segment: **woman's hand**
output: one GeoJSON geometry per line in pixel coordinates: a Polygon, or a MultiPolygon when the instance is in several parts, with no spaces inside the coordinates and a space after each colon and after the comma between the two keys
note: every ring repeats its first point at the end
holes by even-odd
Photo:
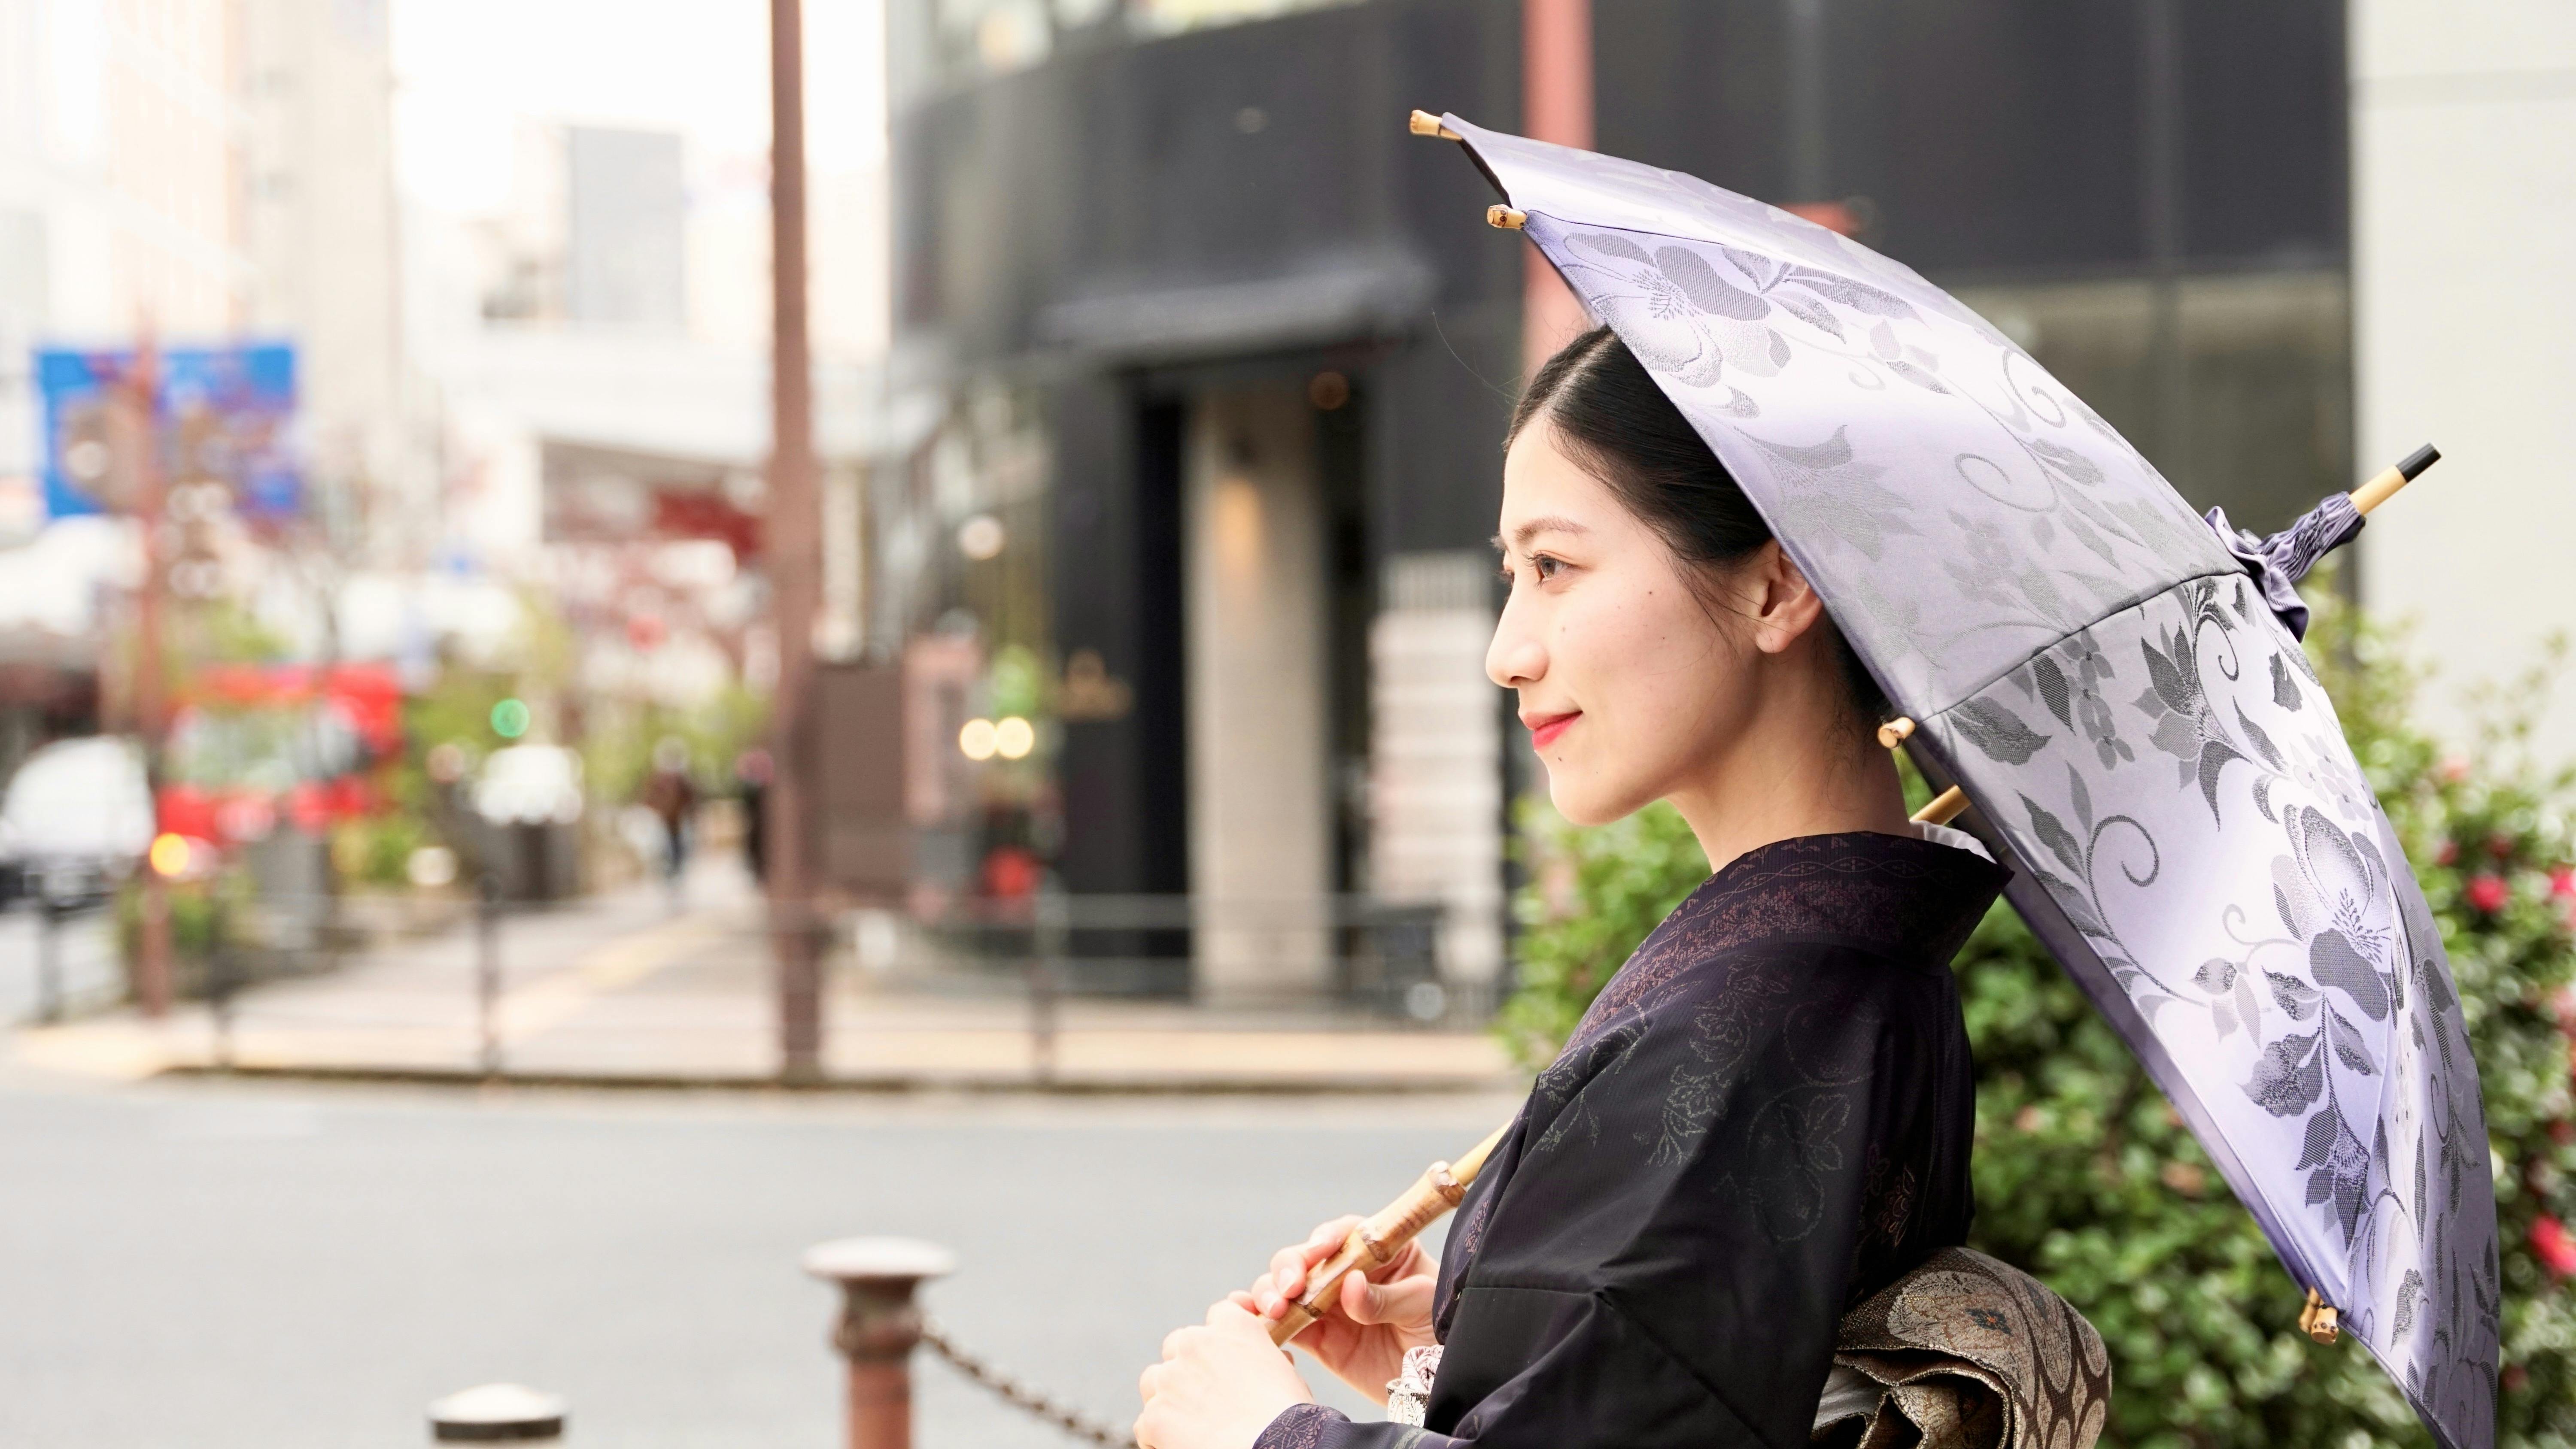
{"type": "MultiPolygon", "coordinates": [[[[1293,1340],[1336,1376],[1376,1402],[1385,1403],[1388,1383],[1399,1375],[1406,1350],[1436,1342],[1431,1318],[1439,1264],[1417,1242],[1410,1242],[1387,1264],[1367,1276],[1355,1271],[1343,1279],[1337,1305],[1293,1340]]],[[[1308,1273],[1338,1250],[1360,1218],[1346,1216],[1318,1226],[1305,1243],[1279,1250],[1266,1273],[1248,1289],[1229,1295],[1229,1301],[1259,1318],[1265,1328],[1285,1317],[1289,1308],[1306,1292],[1308,1273]]]]}
{"type": "Polygon", "coordinates": [[[1138,1382],[1144,1406],[1132,1430],[1140,1449],[1250,1449],[1269,1424],[1286,1408],[1313,1398],[1284,1353],[1270,1342],[1265,1322],[1228,1301],[1211,1306],[1204,1325],[1179,1328],[1163,1341],[1163,1361],[1146,1369],[1138,1382]]]}

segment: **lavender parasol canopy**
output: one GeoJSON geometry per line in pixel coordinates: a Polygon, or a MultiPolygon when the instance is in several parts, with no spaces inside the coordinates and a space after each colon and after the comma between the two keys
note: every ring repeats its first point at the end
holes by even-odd
{"type": "Polygon", "coordinates": [[[1977,809],[1968,822],[2018,861],[2008,897],[2133,1049],[2300,1282],[2320,1295],[2388,1370],[2445,1449],[2492,1445],[2499,1330],[2495,1209],[2477,1071],[2435,920],[2279,604],[2298,607],[2288,583],[2359,521],[2331,505],[2267,544],[2197,518],[2136,449],[1990,324],[1906,267],[1818,226],[1683,174],[1486,130],[1442,117],[1589,311],[1616,330],[1748,493],[1898,708],[1918,723],[1908,747],[1931,776],[1957,782],[1977,809]]]}

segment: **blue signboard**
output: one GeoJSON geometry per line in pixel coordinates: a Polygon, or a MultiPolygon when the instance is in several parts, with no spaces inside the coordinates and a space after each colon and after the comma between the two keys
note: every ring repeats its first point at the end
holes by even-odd
{"type": "MultiPolygon", "coordinates": [[[[304,507],[303,479],[293,447],[297,363],[290,343],[264,343],[215,348],[172,348],[160,353],[153,429],[166,484],[216,482],[229,488],[236,511],[247,521],[273,523],[295,517],[304,507]]],[[[128,503],[111,495],[108,406],[135,366],[129,350],[42,349],[36,355],[36,374],[44,405],[44,486],[48,514],[54,518],[114,511],[128,503]]]]}

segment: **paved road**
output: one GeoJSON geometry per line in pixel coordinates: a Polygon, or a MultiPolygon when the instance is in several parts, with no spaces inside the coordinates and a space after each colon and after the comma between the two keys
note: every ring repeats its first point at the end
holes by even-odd
{"type": "MultiPolygon", "coordinates": [[[[121,973],[115,960],[107,912],[98,909],[70,917],[59,926],[61,983],[66,1009],[76,1012],[114,1000],[121,990],[121,973]]],[[[38,913],[22,904],[0,914],[0,1026],[34,1019],[41,1001],[41,923],[38,913]]]]}
{"type": "MultiPolygon", "coordinates": [[[[1452,1155],[1513,1105],[1495,1097],[1328,1103],[912,1102],[654,1094],[489,1094],[205,1082],[95,1088],[0,1067],[0,1443],[111,1449],[369,1449],[427,1443],[419,1409],[439,1392],[510,1378],[569,1394],[576,1447],[831,1446],[837,1433],[837,1374],[823,1341],[832,1295],[795,1269],[809,1243],[858,1231],[917,1234],[955,1247],[963,1268],[927,1298],[961,1340],[1122,1424],[1134,1412],[1133,1379],[1161,1338],[1286,1240],[1333,1211],[1374,1208],[1434,1157],[1452,1155]]],[[[924,1449],[1010,1449],[1071,1443],[924,1362],[918,1440],[924,1449]]]]}

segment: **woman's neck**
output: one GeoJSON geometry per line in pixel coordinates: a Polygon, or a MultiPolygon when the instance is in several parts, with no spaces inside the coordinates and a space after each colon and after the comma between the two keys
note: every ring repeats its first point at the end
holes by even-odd
{"type": "Polygon", "coordinates": [[[1715,872],[1759,846],[1799,836],[1863,831],[1902,835],[1910,832],[1901,784],[1891,753],[1871,747],[1838,698],[1819,701],[1816,708],[1762,709],[1754,729],[1689,783],[1667,797],[1688,823],[1715,872]]]}

